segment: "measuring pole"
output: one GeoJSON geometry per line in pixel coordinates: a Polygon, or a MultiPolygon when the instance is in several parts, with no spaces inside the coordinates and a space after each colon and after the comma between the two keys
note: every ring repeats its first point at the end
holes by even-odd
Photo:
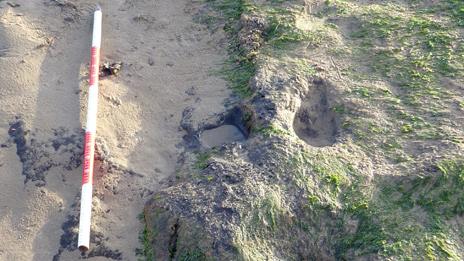
{"type": "Polygon", "coordinates": [[[94,13],[92,45],[91,50],[90,76],[87,118],[85,137],[84,156],[84,163],[82,175],[82,183],[81,202],[78,239],[78,248],[83,252],[89,250],[90,238],[91,217],[92,199],[93,167],[94,167],[94,151],[96,131],[98,96],[99,65],[100,59],[101,34],[102,28],[102,12],[100,6],[97,5],[97,9],[94,13]]]}

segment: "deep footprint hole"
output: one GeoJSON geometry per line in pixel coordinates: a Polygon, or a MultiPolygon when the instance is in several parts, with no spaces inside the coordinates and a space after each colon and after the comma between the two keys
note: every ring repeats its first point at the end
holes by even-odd
{"type": "Polygon", "coordinates": [[[320,80],[315,80],[312,88],[304,98],[299,109],[295,115],[293,126],[297,136],[311,146],[322,147],[333,145],[336,141],[336,137],[338,133],[339,125],[339,120],[335,111],[332,110],[331,101],[329,94],[330,85],[326,81],[320,80]]]}

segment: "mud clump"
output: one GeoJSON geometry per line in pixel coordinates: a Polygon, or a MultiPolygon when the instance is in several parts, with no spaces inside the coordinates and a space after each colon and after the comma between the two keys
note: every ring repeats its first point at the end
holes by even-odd
{"type": "MultiPolygon", "coordinates": [[[[321,223],[322,231],[316,233],[305,231],[301,227],[308,226],[305,222],[311,222],[306,212],[301,211],[302,205],[307,204],[307,196],[314,192],[291,188],[299,180],[293,176],[286,176],[278,173],[285,173],[289,167],[282,164],[297,148],[278,137],[268,144],[255,143],[249,147],[231,144],[223,146],[202,171],[194,178],[186,182],[182,182],[156,194],[152,200],[145,206],[146,227],[151,233],[150,242],[158,260],[167,260],[172,257],[176,260],[187,260],[179,258],[200,255],[212,260],[278,260],[282,252],[288,259],[303,260],[307,257],[311,257],[332,256],[331,250],[316,244],[312,245],[306,242],[319,242],[327,240],[326,223],[321,223]],[[172,242],[176,242],[175,255],[171,256],[172,242]],[[247,152],[253,162],[240,157],[247,152]],[[274,250],[260,253],[259,249],[269,248],[274,250]],[[290,199],[294,201],[289,205],[283,204],[290,199]],[[271,145],[275,151],[268,150],[271,145]],[[294,249],[289,252],[283,252],[289,249],[294,249]],[[206,240],[198,240],[199,236],[206,240]]],[[[330,218],[321,214],[321,220],[331,222],[330,218]]]]}
{"type": "Polygon", "coordinates": [[[93,257],[103,257],[114,260],[123,260],[122,253],[118,250],[113,250],[104,245],[100,245],[91,251],[87,256],[88,258],[93,257]]]}
{"type": "Polygon", "coordinates": [[[9,125],[11,126],[10,127],[8,131],[9,136],[11,137],[16,145],[17,149],[17,154],[22,162],[26,162],[26,154],[27,148],[25,136],[27,134],[24,129],[24,123],[21,119],[9,125]]]}
{"type": "Polygon", "coordinates": [[[338,122],[336,113],[333,110],[329,100],[328,85],[325,81],[319,80],[315,80],[312,88],[303,100],[299,109],[295,116],[294,123],[294,129],[299,138],[303,140],[311,146],[320,147],[333,145],[336,141],[336,137],[338,130],[338,122]]]}
{"type": "Polygon", "coordinates": [[[146,225],[145,240],[153,247],[153,251],[149,251],[149,255],[145,254],[151,260],[208,260],[215,255],[211,251],[212,241],[202,233],[202,229],[195,224],[180,217],[167,210],[165,206],[159,204],[155,199],[146,204],[144,212],[144,217],[146,225]]]}
{"type": "Polygon", "coordinates": [[[16,146],[16,152],[22,164],[22,174],[26,177],[24,182],[33,181],[38,186],[45,185],[46,174],[51,168],[60,166],[66,170],[72,170],[78,168],[82,162],[83,149],[82,145],[83,141],[83,135],[82,131],[71,132],[64,128],[53,129],[54,137],[44,141],[37,140],[34,133],[26,129],[24,121],[18,118],[11,123],[8,132],[10,139],[16,146]]]}
{"type": "MultiPolygon", "coordinates": [[[[62,224],[61,229],[62,227],[63,233],[60,239],[60,246],[57,253],[53,257],[52,261],[59,261],[62,254],[64,250],[73,251],[77,249],[77,235],[78,237],[77,231],[79,223],[79,220],[77,212],[67,216],[66,221],[62,224]]],[[[77,209],[77,205],[75,202],[71,207],[74,209],[77,209]]]]}
{"type": "Polygon", "coordinates": [[[99,72],[100,77],[117,76],[118,76],[121,70],[122,66],[122,62],[111,62],[105,61],[100,67],[100,74],[99,72]]]}
{"type": "Polygon", "coordinates": [[[245,52],[247,58],[252,59],[257,55],[257,52],[264,42],[263,35],[266,29],[267,25],[265,19],[261,17],[248,15],[242,15],[240,21],[241,29],[238,34],[240,46],[245,52]]]}

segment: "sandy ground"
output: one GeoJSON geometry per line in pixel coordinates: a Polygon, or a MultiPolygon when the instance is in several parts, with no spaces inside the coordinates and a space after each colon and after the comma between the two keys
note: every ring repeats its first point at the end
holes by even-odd
{"type": "MultiPolygon", "coordinates": [[[[77,260],[81,255],[75,248],[76,241],[70,232],[76,225],[82,166],[79,159],[81,151],[82,129],[85,118],[87,91],[87,82],[92,15],[95,3],[91,1],[40,0],[0,1],[0,69],[2,78],[0,88],[0,237],[5,244],[0,244],[0,260],[77,260]],[[26,132],[18,139],[17,127],[26,132]]],[[[177,159],[183,150],[182,137],[185,133],[179,126],[184,108],[193,107],[193,120],[198,122],[224,110],[224,101],[230,94],[223,81],[210,73],[219,67],[225,56],[222,32],[212,33],[192,20],[196,4],[186,0],[101,0],[104,15],[102,60],[124,62],[120,76],[112,76],[101,81],[97,134],[101,143],[107,145],[108,161],[126,171],[102,171],[97,167],[95,186],[93,231],[99,235],[94,240],[100,248],[91,254],[90,260],[105,260],[109,259],[136,260],[136,248],[140,247],[137,237],[143,226],[137,218],[146,200],[160,186],[159,182],[175,172],[177,159]]]]}

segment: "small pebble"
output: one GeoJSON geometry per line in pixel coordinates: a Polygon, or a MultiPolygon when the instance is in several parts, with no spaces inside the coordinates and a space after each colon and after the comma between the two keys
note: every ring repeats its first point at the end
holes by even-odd
{"type": "Polygon", "coordinates": [[[13,8],[19,7],[22,5],[15,3],[7,2],[8,5],[13,8]]]}

